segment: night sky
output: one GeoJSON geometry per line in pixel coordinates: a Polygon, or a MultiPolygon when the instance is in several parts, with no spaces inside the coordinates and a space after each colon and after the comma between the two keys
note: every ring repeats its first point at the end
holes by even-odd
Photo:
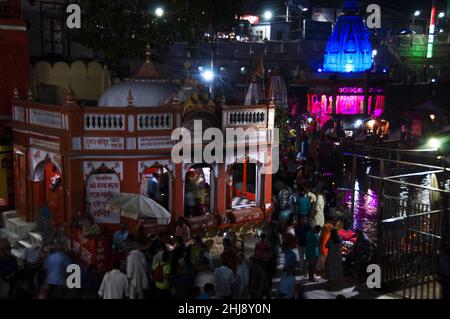
{"type": "MultiPolygon", "coordinates": [[[[432,0],[360,0],[361,5],[367,5],[373,3],[381,4],[382,10],[391,15],[396,15],[400,16],[405,15],[416,10],[421,10],[425,12],[429,12],[431,8],[432,0]]],[[[250,14],[260,14],[268,9],[274,10],[279,10],[280,14],[285,11],[285,0],[244,0],[244,12],[250,14]]],[[[307,7],[309,6],[314,7],[341,7],[344,0],[293,0],[307,7]]],[[[437,0],[438,4],[445,7],[447,0],[437,0]]]]}

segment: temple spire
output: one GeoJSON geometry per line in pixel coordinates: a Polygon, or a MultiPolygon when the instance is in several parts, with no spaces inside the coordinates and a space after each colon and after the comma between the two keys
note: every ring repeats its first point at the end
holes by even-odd
{"type": "Polygon", "coordinates": [[[146,55],[145,61],[142,65],[138,72],[133,76],[133,79],[142,81],[155,80],[159,80],[160,78],[160,74],[159,74],[151,60],[151,48],[150,44],[146,44],[145,57],[146,55]]]}
{"type": "Polygon", "coordinates": [[[151,47],[149,43],[147,43],[146,48],[145,54],[146,56],[146,63],[151,63],[151,47]]]}
{"type": "Polygon", "coordinates": [[[344,4],[343,8],[346,12],[354,14],[354,13],[358,12],[359,8],[359,1],[357,0],[344,0],[344,4]]]}
{"type": "Polygon", "coordinates": [[[335,27],[327,45],[324,61],[324,71],[329,72],[349,73],[356,72],[364,72],[370,70],[373,62],[372,53],[372,47],[367,30],[362,17],[358,15],[359,9],[358,0],[345,0],[344,6],[345,15],[339,17],[335,27]]]}
{"type": "Polygon", "coordinates": [[[134,105],[134,98],[131,91],[130,89],[127,97],[128,107],[133,107],[134,105]]]}

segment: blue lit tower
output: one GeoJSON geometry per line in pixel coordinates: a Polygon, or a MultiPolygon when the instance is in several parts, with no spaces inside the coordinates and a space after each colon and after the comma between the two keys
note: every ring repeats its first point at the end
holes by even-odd
{"type": "Polygon", "coordinates": [[[331,72],[347,73],[354,72],[364,72],[371,69],[372,65],[372,47],[369,38],[368,32],[363,21],[362,17],[358,15],[358,0],[346,0],[344,4],[344,15],[339,17],[336,25],[327,45],[324,61],[324,72],[331,72]]]}

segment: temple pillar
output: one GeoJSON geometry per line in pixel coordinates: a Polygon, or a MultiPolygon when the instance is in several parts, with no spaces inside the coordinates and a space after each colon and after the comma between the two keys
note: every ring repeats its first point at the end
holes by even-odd
{"type": "Polygon", "coordinates": [[[227,207],[226,203],[227,199],[227,174],[225,164],[219,164],[218,167],[218,175],[216,187],[216,206],[217,214],[224,216],[226,216],[226,211],[227,207]]]}
{"type": "Polygon", "coordinates": [[[172,183],[173,187],[172,188],[172,222],[178,221],[178,218],[184,216],[184,178],[183,173],[182,164],[175,164],[174,173],[174,177],[172,183]]]}
{"type": "Polygon", "coordinates": [[[337,96],[339,95],[335,94],[334,94],[332,98],[332,110],[331,114],[334,115],[336,115],[337,109],[337,96]]]}
{"type": "MultiPolygon", "coordinates": [[[[272,176],[271,172],[272,168],[271,166],[266,166],[265,168],[264,166],[264,171],[268,173],[264,174],[261,174],[261,191],[263,195],[262,197],[261,195],[261,209],[266,213],[271,213],[273,212],[273,208],[271,204],[272,202],[272,176]]],[[[266,164],[269,165],[273,165],[271,164],[266,164]]]]}

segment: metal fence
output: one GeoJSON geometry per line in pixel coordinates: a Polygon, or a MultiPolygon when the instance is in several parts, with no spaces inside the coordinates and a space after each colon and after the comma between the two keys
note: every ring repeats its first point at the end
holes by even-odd
{"type": "MultiPolygon", "coordinates": [[[[414,160],[423,159],[433,159],[428,155],[402,152],[384,149],[385,158],[356,154],[358,147],[354,147],[355,153],[347,153],[343,155],[353,157],[353,166],[364,161],[379,165],[378,176],[367,176],[371,179],[377,181],[380,197],[378,210],[376,259],[382,270],[382,287],[387,290],[400,292],[404,298],[417,299],[436,299],[440,297],[440,286],[437,281],[439,269],[439,251],[443,240],[449,240],[449,191],[428,185],[421,185],[410,182],[413,177],[435,174],[445,185],[448,181],[449,168],[434,165],[401,161],[395,158],[409,157],[414,160]],[[412,196],[420,190],[424,194],[433,195],[434,201],[427,203],[412,196]],[[399,196],[399,188],[407,189],[403,196],[399,196]]],[[[381,155],[380,148],[363,147],[363,153],[381,155]]]]}

